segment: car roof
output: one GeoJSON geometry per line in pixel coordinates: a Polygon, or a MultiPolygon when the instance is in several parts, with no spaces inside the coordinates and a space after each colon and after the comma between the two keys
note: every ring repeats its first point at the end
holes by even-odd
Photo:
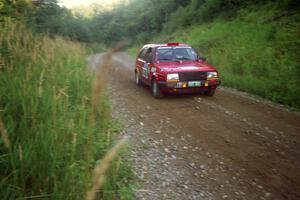
{"type": "Polygon", "coordinates": [[[178,46],[183,47],[190,47],[190,45],[182,43],[166,43],[164,44],[147,44],[143,46],[143,48],[150,47],[154,48],[161,47],[174,47],[178,46]]]}

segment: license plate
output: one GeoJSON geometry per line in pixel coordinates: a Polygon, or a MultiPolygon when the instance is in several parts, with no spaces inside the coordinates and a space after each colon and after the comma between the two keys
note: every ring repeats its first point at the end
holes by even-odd
{"type": "Polygon", "coordinates": [[[189,81],[188,83],[188,87],[200,87],[201,85],[201,81],[189,81]]]}

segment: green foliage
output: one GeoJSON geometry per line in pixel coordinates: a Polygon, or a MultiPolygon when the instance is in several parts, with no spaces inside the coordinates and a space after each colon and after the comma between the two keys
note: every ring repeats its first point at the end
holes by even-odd
{"type": "Polygon", "coordinates": [[[25,0],[14,1],[8,0],[1,0],[0,9],[1,16],[0,20],[6,17],[24,21],[37,33],[46,33],[51,36],[58,35],[71,38],[73,40],[89,43],[97,42],[111,45],[125,38],[129,38],[140,43],[144,43],[150,40],[162,30],[169,34],[179,29],[212,21],[216,18],[220,18],[229,20],[236,16],[237,12],[242,8],[252,6],[260,7],[272,2],[272,7],[270,9],[278,8],[291,12],[296,11],[299,6],[299,2],[294,0],[274,0],[276,1],[266,0],[262,1],[258,0],[229,0],[225,1],[221,0],[166,0],[162,1],[158,0],[132,0],[122,2],[109,10],[101,5],[94,4],[86,8],[74,9],[73,11],[59,6],[57,0],[35,0],[31,1],[25,0]]]}
{"type": "Polygon", "coordinates": [[[36,10],[34,15],[35,17],[35,23],[34,30],[39,33],[46,33],[50,35],[59,35],[71,38],[71,39],[83,42],[92,42],[91,39],[90,26],[89,19],[80,14],[73,14],[72,11],[61,7],[57,4],[57,0],[35,0],[33,4],[36,10]]]}
{"type": "Polygon", "coordinates": [[[138,55],[139,49],[140,47],[141,49],[141,45],[136,46],[138,47],[132,47],[127,49],[128,54],[133,57],[136,57],[138,55]]]}
{"type": "MultiPolygon", "coordinates": [[[[57,37],[51,39],[47,37],[35,36],[21,24],[8,22],[1,25],[0,34],[0,119],[3,123],[7,131],[11,146],[7,149],[3,144],[2,136],[0,139],[0,193],[1,199],[24,199],[25,197],[40,196],[46,199],[83,199],[87,191],[91,186],[94,166],[103,156],[112,145],[114,138],[119,129],[115,122],[110,121],[109,106],[106,100],[97,110],[92,110],[91,101],[92,82],[93,76],[85,69],[87,52],[85,46],[57,37]],[[92,112],[97,120],[91,120],[92,112]]],[[[112,188],[108,188],[110,193],[119,195],[125,190],[130,191],[130,168],[124,165],[122,158],[118,157],[118,167],[111,167],[107,179],[107,183],[115,186],[112,188]]]]}
{"type": "Polygon", "coordinates": [[[7,20],[20,21],[24,23],[36,33],[45,33],[51,36],[51,37],[57,35],[72,38],[70,39],[89,43],[95,41],[95,38],[92,38],[93,34],[91,31],[92,24],[89,19],[81,14],[73,14],[71,10],[64,8],[60,7],[57,0],[32,0],[34,1],[24,0],[13,1],[11,0],[1,0],[0,5],[0,24],[7,20]]]}
{"type": "Polygon", "coordinates": [[[33,9],[32,5],[29,1],[25,0],[12,1],[10,0],[0,0],[0,23],[4,21],[4,20],[8,18],[17,20],[21,20],[30,23],[31,20],[33,20],[33,15],[32,17],[33,9]]]}
{"type": "Polygon", "coordinates": [[[96,41],[103,42],[106,44],[110,45],[125,38],[130,38],[136,41],[143,43],[151,39],[155,35],[163,29],[163,25],[168,21],[171,15],[178,7],[185,6],[191,1],[187,0],[171,0],[161,1],[157,0],[153,1],[145,0],[132,0],[127,4],[121,4],[115,7],[110,11],[104,11],[101,7],[97,7],[96,11],[92,14],[91,21],[91,31],[93,35],[92,38],[96,41]]]}

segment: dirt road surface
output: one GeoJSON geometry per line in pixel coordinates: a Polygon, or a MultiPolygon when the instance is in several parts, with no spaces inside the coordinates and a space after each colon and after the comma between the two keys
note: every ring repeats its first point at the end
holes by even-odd
{"type": "MultiPolygon", "coordinates": [[[[162,99],[153,99],[148,88],[135,85],[134,80],[134,59],[123,53],[116,53],[113,58],[115,68],[109,78],[109,88],[113,104],[114,116],[120,119],[124,125],[124,130],[122,134],[130,137],[132,146],[130,158],[133,164],[134,171],[138,178],[138,187],[135,192],[137,199],[146,200],[157,200],[161,199],[180,200],[197,199],[201,200],[236,199],[257,200],[261,199],[284,200],[296,200],[300,198],[300,114],[290,112],[279,106],[231,89],[219,88],[214,97],[208,97],[201,95],[168,96],[162,99]]],[[[90,57],[91,66],[96,66],[101,60],[101,54],[90,57]]]]}

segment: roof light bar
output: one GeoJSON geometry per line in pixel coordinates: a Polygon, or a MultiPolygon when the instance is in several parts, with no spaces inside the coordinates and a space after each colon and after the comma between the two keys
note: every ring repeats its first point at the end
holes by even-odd
{"type": "Polygon", "coordinates": [[[167,43],[168,46],[179,46],[179,45],[178,41],[177,43],[167,43]]]}

